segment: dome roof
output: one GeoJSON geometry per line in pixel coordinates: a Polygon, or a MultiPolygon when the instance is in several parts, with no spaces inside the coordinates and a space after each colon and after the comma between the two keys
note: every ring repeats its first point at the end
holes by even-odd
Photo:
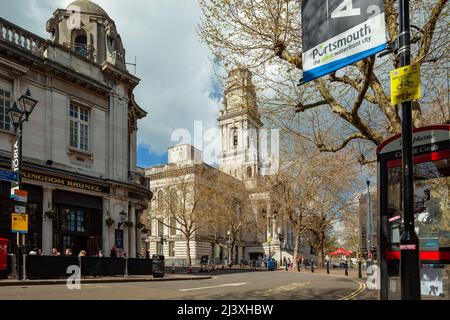
{"type": "Polygon", "coordinates": [[[108,15],[105,10],[95,3],[89,0],[77,0],[73,2],[66,8],[71,10],[73,6],[77,6],[79,7],[81,12],[84,13],[99,15],[103,16],[108,17],[108,15]]]}

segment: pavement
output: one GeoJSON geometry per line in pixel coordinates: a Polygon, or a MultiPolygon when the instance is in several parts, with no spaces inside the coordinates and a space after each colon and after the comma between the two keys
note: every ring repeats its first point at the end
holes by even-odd
{"type": "MultiPolygon", "coordinates": [[[[86,278],[82,278],[81,282],[86,284],[105,283],[121,283],[144,282],[178,281],[197,280],[201,280],[210,279],[213,277],[208,275],[186,274],[170,274],[165,276],[162,278],[155,278],[152,276],[140,276],[118,277],[108,277],[86,278]]],[[[0,281],[0,287],[21,286],[32,286],[55,285],[67,285],[67,279],[48,279],[24,280],[20,281],[16,279],[5,279],[0,281]]]]}
{"type": "Polygon", "coordinates": [[[332,270],[330,276],[323,270],[317,270],[313,273],[304,270],[300,272],[279,270],[274,272],[268,271],[257,271],[246,269],[234,269],[232,270],[219,270],[206,274],[197,272],[192,274],[181,273],[177,274],[167,274],[165,278],[161,279],[149,277],[82,279],[79,290],[70,290],[67,286],[61,285],[67,281],[59,279],[57,283],[47,282],[22,282],[18,285],[14,285],[8,280],[0,281],[0,300],[363,300],[377,300],[376,291],[367,289],[364,279],[357,279],[357,273],[350,270],[349,276],[344,276],[344,270],[332,270]],[[177,280],[193,280],[191,281],[175,281],[177,280]]]}

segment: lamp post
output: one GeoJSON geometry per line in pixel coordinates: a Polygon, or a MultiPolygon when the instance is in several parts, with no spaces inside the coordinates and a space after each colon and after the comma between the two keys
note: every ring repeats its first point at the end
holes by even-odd
{"type": "MultiPolygon", "coordinates": [[[[8,108],[7,113],[9,116],[14,128],[15,138],[12,145],[12,160],[11,165],[13,172],[17,173],[17,182],[13,182],[11,188],[11,195],[13,195],[15,190],[20,190],[22,187],[22,147],[23,127],[23,123],[29,120],[29,116],[33,111],[38,102],[38,101],[32,98],[29,88],[18,100],[19,104],[14,101],[12,107],[8,108]]],[[[21,234],[17,233],[17,276],[19,280],[23,280],[22,264],[23,266],[23,253],[22,246],[25,245],[25,234],[21,234]],[[22,239],[19,239],[21,235],[22,239]]]]}
{"type": "MultiPolygon", "coordinates": [[[[419,240],[414,228],[414,187],[413,156],[413,136],[412,113],[412,105],[411,101],[401,103],[402,119],[402,183],[403,201],[404,231],[401,236],[400,244],[401,257],[400,261],[401,289],[401,296],[403,300],[420,300],[421,296],[420,281],[419,256],[419,240]]],[[[401,67],[408,66],[411,62],[411,49],[410,45],[411,39],[410,28],[409,5],[409,0],[399,0],[399,24],[400,28],[398,37],[399,43],[399,49],[398,53],[401,67]]]]}
{"type": "Polygon", "coordinates": [[[227,231],[228,239],[228,265],[231,265],[231,261],[232,257],[231,252],[231,231],[229,230],[227,231]]]}
{"type": "Polygon", "coordinates": [[[370,184],[369,180],[366,181],[366,182],[368,190],[367,195],[367,241],[368,259],[367,268],[371,267],[372,257],[372,224],[371,205],[370,184]]]}
{"type": "Polygon", "coordinates": [[[280,249],[280,266],[283,266],[282,253],[282,243],[284,239],[284,237],[282,233],[282,228],[280,227],[278,227],[278,237],[280,249]]]}

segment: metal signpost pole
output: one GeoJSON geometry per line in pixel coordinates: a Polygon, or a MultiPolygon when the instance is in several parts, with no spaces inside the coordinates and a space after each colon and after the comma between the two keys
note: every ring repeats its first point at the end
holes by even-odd
{"type": "MultiPolygon", "coordinates": [[[[402,115],[402,170],[404,226],[404,231],[401,238],[401,294],[402,300],[420,300],[421,295],[420,288],[419,249],[419,241],[414,228],[414,208],[413,161],[412,122],[411,101],[401,103],[402,115]]],[[[410,30],[409,7],[409,0],[400,0],[399,12],[400,16],[399,51],[400,67],[408,66],[411,62],[410,51],[410,30]]]]}
{"type": "MultiPolygon", "coordinates": [[[[21,183],[22,179],[21,175],[22,165],[22,122],[16,129],[16,135],[18,143],[18,149],[17,168],[17,172],[18,176],[17,185],[18,189],[21,190],[21,183]]],[[[23,258],[22,241],[23,243],[22,235],[17,231],[17,275],[19,281],[23,279],[23,258]]]]}
{"type": "Polygon", "coordinates": [[[367,240],[368,258],[368,262],[369,262],[367,265],[368,269],[371,265],[372,263],[372,237],[373,239],[372,232],[372,225],[371,204],[370,185],[370,181],[368,179],[367,184],[368,191],[367,196],[367,240]]]}

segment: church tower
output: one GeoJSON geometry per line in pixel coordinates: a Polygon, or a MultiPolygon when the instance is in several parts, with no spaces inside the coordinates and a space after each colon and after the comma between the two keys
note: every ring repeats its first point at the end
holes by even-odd
{"type": "Polygon", "coordinates": [[[246,68],[240,67],[233,70],[229,73],[228,80],[225,88],[223,105],[218,119],[221,138],[220,149],[219,166],[220,170],[236,178],[244,181],[253,180],[259,175],[261,165],[259,159],[259,132],[263,125],[259,116],[256,103],[256,91],[252,81],[252,73],[246,68]]]}
{"type": "Polygon", "coordinates": [[[117,32],[116,26],[114,22],[102,8],[90,0],[78,0],[73,2],[65,9],[59,9],[54,12],[53,16],[47,23],[47,32],[51,33],[51,41],[78,53],[84,57],[101,65],[107,62],[122,70],[126,70],[125,57],[125,52],[120,35],[117,32]]]}

